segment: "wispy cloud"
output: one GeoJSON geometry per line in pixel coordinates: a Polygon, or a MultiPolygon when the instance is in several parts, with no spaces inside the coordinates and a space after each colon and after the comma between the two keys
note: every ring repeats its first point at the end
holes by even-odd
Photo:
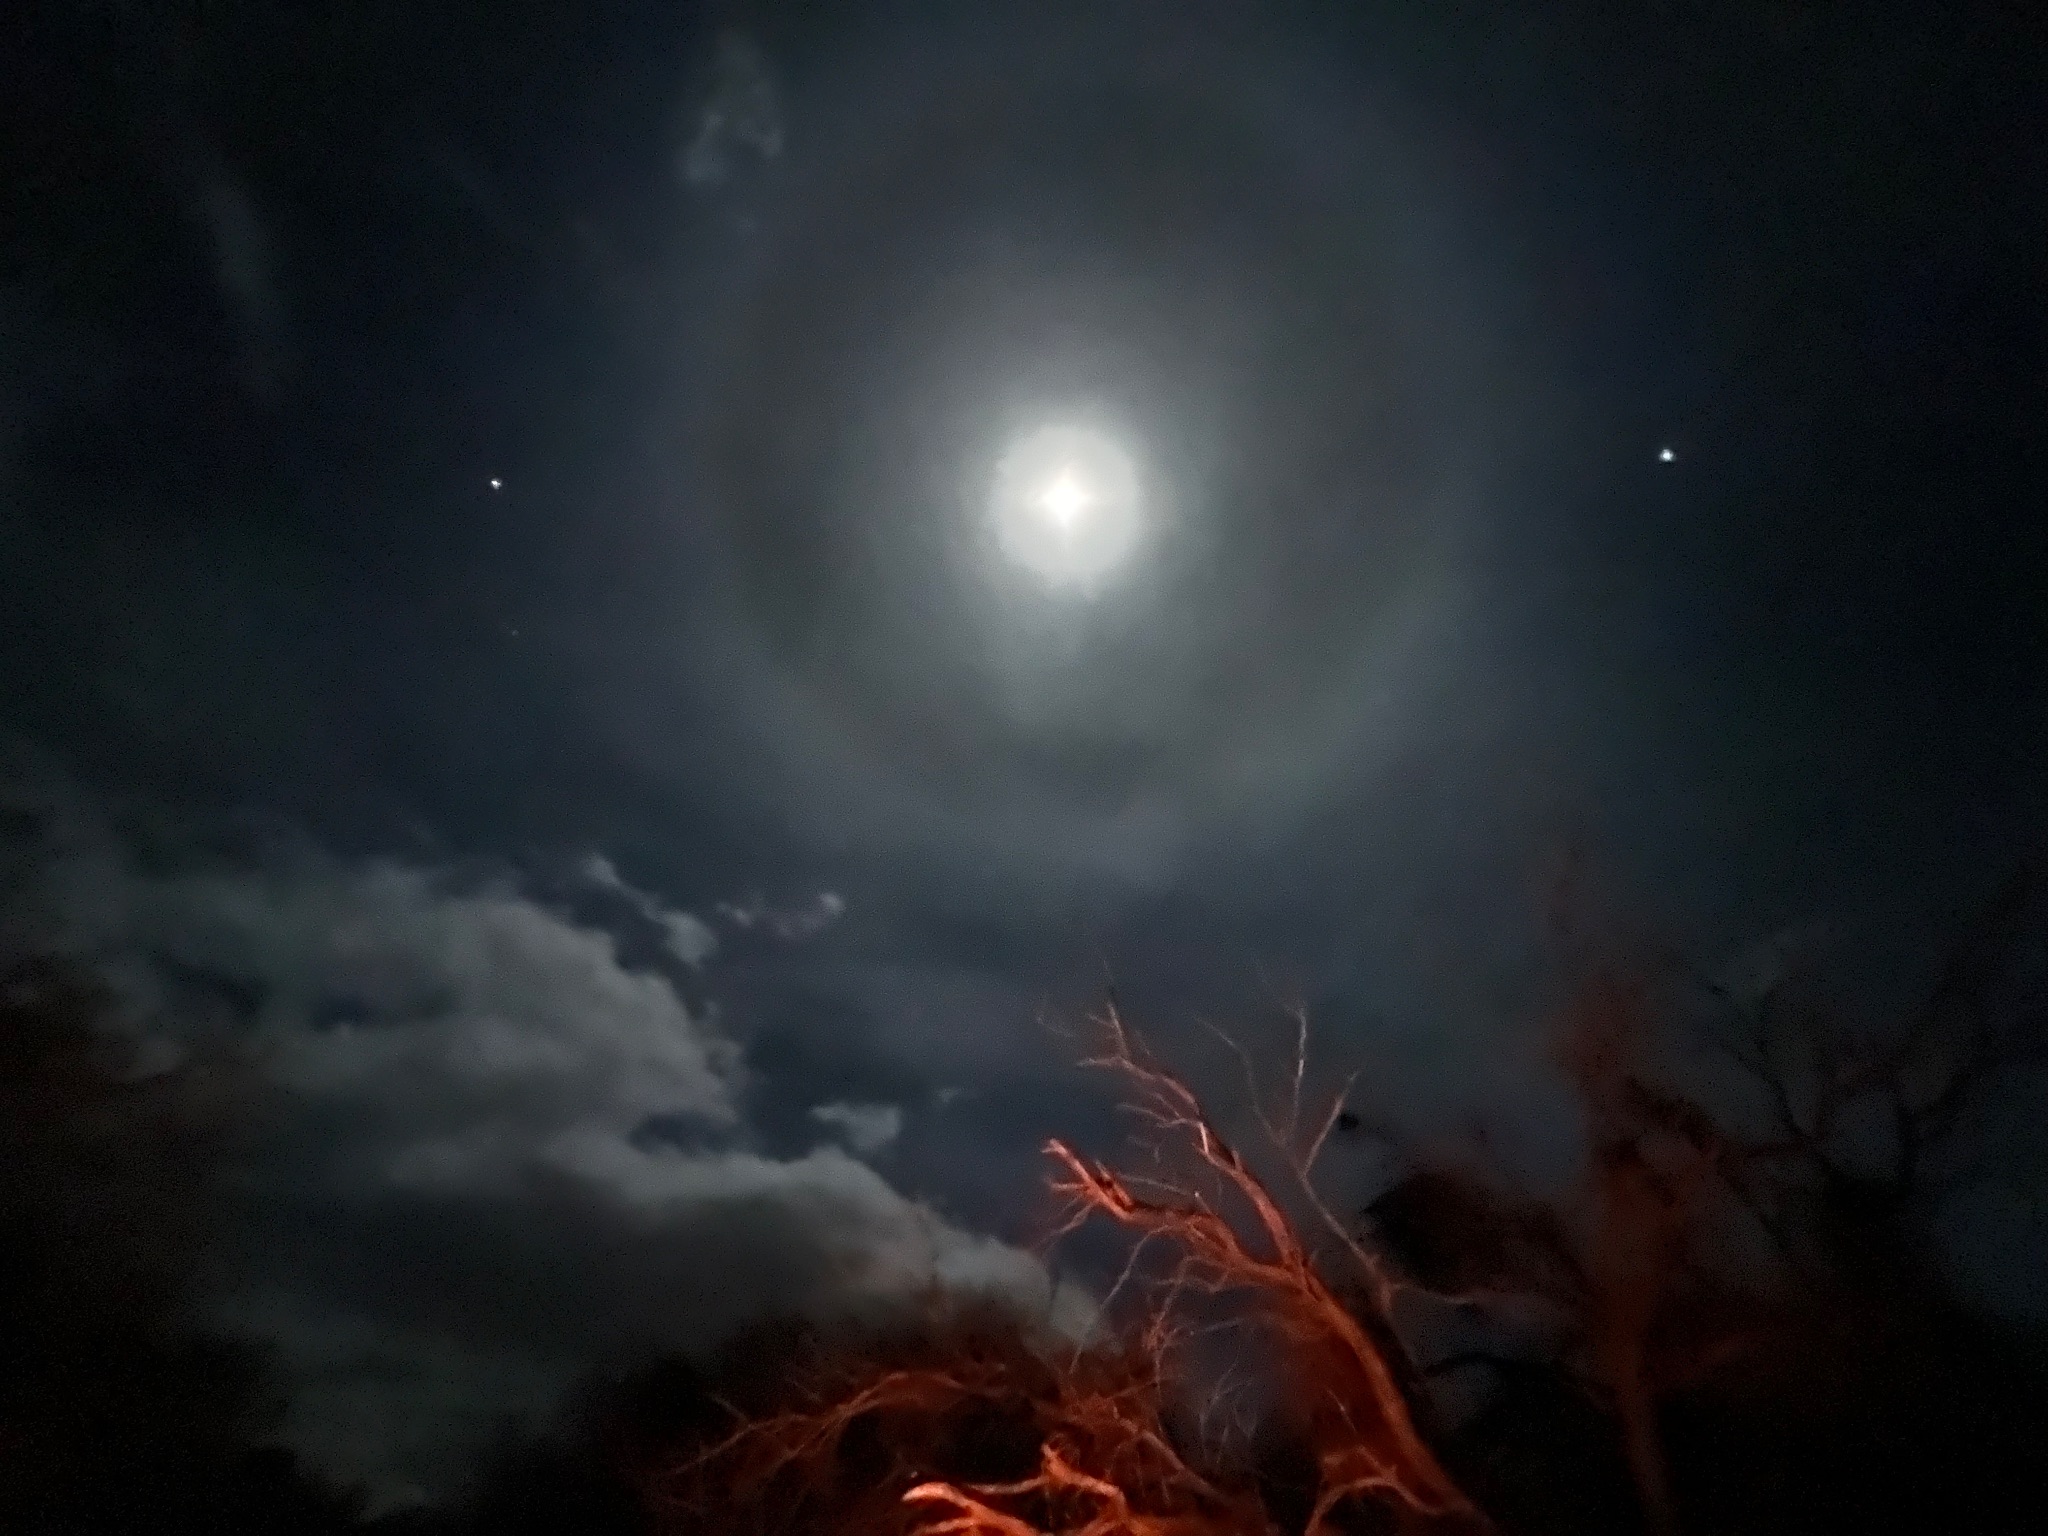
{"type": "Polygon", "coordinates": [[[785,129],[780,94],[763,51],[745,35],[730,31],[721,36],[709,86],[695,114],[693,130],[677,156],[677,172],[690,187],[705,190],[724,186],[746,162],[778,159],[784,149],[785,129]]]}
{"type": "Polygon", "coordinates": [[[742,902],[721,902],[717,909],[720,916],[734,927],[744,931],[763,931],[787,942],[798,942],[814,937],[840,920],[847,912],[847,903],[840,894],[827,890],[819,893],[804,904],[787,908],[772,906],[757,894],[742,902]]]}
{"type": "Polygon", "coordinates": [[[287,307],[278,279],[275,246],[247,186],[218,155],[203,153],[193,173],[192,211],[212,243],[217,284],[237,331],[243,380],[257,395],[270,396],[283,384],[291,366],[287,307]]]}
{"type": "Polygon", "coordinates": [[[592,853],[583,862],[582,873],[586,881],[595,888],[621,895],[662,932],[665,950],[691,968],[701,968],[718,950],[718,937],[710,926],[689,912],[669,908],[651,893],[634,886],[623,879],[610,859],[599,853],[592,853]]]}
{"type": "Polygon", "coordinates": [[[865,1154],[876,1152],[892,1144],[902,1134],[903,1112],[897,1105],[834,1102],[815,1106],[811,1111],[812,1120],[839,1130],[853,1151],[865,1154]]]}

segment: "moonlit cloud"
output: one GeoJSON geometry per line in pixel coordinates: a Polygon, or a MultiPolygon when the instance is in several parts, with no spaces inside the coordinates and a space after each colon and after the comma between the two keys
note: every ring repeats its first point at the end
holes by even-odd
{"type": "Polygon", "coordinates": [[[835,1102],[816,1106],[811,1111],[811,1118],[821,1124],[837,1128],[854,1151],[864,1154],[877,1152],[895,1142],[902,1130],[904,1114],[897,1105],[835,1102]]]}
{"type": "Polygon", "coordinates": [[[725,185],[747,161],[771,162],[783,153],[785,133],[780,95],[765,55],[749,38],[739,32],[727,32],[720,38],[710,86],[696,115],[694,130],[678,154],[677,169],[685,184],[704,191],[725,185]]]}
{"type": "Polygon", "coordinates": [[[774,907],[758,894],[743,902],[720,902],[717,909],[721,917],[741,931],[764,931],[785,942],[799,942],[815,937],[840,920],[848,909],[845,899],[835,891],[821,891],[805,904],[790,908],[774,907]]]}
{"type": "MultiPolygon", "coordinates": [[[[624,965],[612,935],[534,900],[509,874],[478,879],[394,860],[343,860],[293,846],[256,858],[162,852],[145,864],[124,832],[63,784],[0,777],[10,895],[0,913],[0,949],[52,951],[86,968],[114,990],[128,1031],[154,1060],[196,1031],[244,1040],[266,1083],[293,1105],[239,1175],[248,1260],[211,1298],[218,1319],[270,1345],[287,1376],[289,1438],[317,1467],[370,1485],[385,1504],[442,1491],[452,1470],[512,1418],[538,1424],[570,1382],[597,1363],[707,1346],[747,1319],[776,1311],[826,1316],[898,1306],[936,1282],[1005,1297],[1071,1331],[1088,1326],[1085,1296],[1056,1291],[1035,1257],[942,1219],[835,1144],[776,1158],[755,1150],[742,1108],[749,1074],[707,1010],[687,1004],[665,976],[624,965]]],[[[820,1104],[811,1119],[859,1154],[879,1151],[901,1132],[901,1111],[888,1104],[820,1104]]],[[[667,910],[593,855],[583,878],[667,910]]],[[[814,921],[844,907],[823,897],[804,911],[814,921]]]]}
{"type": "Polygon", "coordinates": [[[651,893],[636,888],[623,879],[609,858],[593,852],[584,861],[581,871],[583,877],[593,888],[622,896],[662,932],[667,951],[688,966],[698,969],[717,952],[718,935],[709,925],[690,913],[669,908],[651,893]]]}

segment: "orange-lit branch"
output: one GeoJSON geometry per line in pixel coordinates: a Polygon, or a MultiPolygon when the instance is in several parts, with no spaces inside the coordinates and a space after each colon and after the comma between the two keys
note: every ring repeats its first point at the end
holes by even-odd
{"type": "Polygon", "coordinates": [[[1113,1007],[1103,1017],[1108,1049],[1087,1064],[1117,1072],[1132,1089],[1128,1107],[1158,1135],[1173,1138],[1218,1185],[1218,1199],[1189,1181],[1133,1180],[1053,1139],[1047,1149],[1058,1166],[1052,1188],[1073,1202],[1072,1226],[1094,1212],[1107,1216],[1145,1239],[1166,1239],[1181,1251],[1171,1284],[1211,1293],[1232,1292],[1253,1296],[1286,1345],[1315,1440],[1323,1487],[1308,1530],[1314,1536],[1339,1504],[1356,1497],[1376,1497],[1415,1517],[1482,1527],[1484,1519],[1453,1482],[1419,1431],[1394,1365],[1372,1335],[1326,1281],[1285,1211],[1239,1151],[1217,1130],[1186,1083],[1145,1055],[1113,1007]],[[1233,1220],[1223,1207],[1232,1198],[1250,1217],[1233,1220]]]}
{"type": "MultiPolygon", "coordinates": [[[[1273,1524],[1244,1470],[1220,1471],[1175,1433],[1175,1399],[1166,1376],[1187,1337],[1176,1297],[1230,1293],[1249,1302],[1282,1346],[1298,1427],[1315,1453],[1320,1482],[1305,1536],[1328,1536],[1341,1505],[1368,1498],[1392,1510],[1405,1529],[1487,1526],[1421,1437],[1395,1365],[1371,1331],[1328,1284],[1278,1199],[1207,1116],[1189,1086],[1144,1054],[1113,1010],[1103,1019],[1109,1048],[1091,1064],[1117,1071],[1129,1091],[1128,1107],[1150,1127],[1164,1176],[1126,1176],[1054,1140],[1052,1188],[1071,1202],[1069,1228],[1098,1212],[1177,1257],[1161,1301],[1123,1346],[1077,1349],[1034,1344],[1018,1333],[927,1330],[909,1358],[844,1359],[809,1384],[811,1405],[745,1419],[737,1430],[672,1470],[665,1480],[670,1508],[718,1512],[718,1529],[736,1532],[735,1506],[778,1513],[756,1527],[831,1531],[864,1536],[1276,1536],[1273,1524]],[[1005,1481],[963,1475],[959,1427],[993,1417],[1029,1437],[1030,1470],[1011,1455],[1005,1481]]],[[[1301,1139],[1300,1056],[1285,1129],[1259,1116],[1304,1182],[1337,1108],[1301,1139]]],[[[1382,1298],[1388,1278],[1351,1243],[1382,1298]]]]}
{"type": "Polygon", "coordinates": [[[1118,1483],[1079,1471],[1049,1442],[1043,1450],[1041,1471],[1036,1476],[1009,1484],[961,1486],[942,1482],[925,1482],[904,1493],[905,1504],[932,1506],[953,1511],[921,1529],[925,1536],[958,1533],[962,1536],[1045,1536],[1039,1529],[985,1501],[996,1498],[1037,1500],[1069,1512],[1082,1523],[1061,1520],[1057,1528],[1066,1536],[1222,1536],[1252,1536],[1266,1528],[1263,1518],[1255,1528],[1221,1522],[1211,1510],[1151,1513],[1134,1510],[1129,1495],[1118,1483]]]}
{"type": "Polygon", "coordinates": [[[756,1416],[669,1472],[662,1482],[671,1511],[715,1517],[729,1531],[734,1508],[779,1507],[779,1528],[843,1532],[853,1536],[907,1531],[1005,1536],[1271,1536],[1255,1494],[1215,1483],[1182,1456],[1166,1423],[1168,1396],[1159,1373],[1158,1335],[1149,1331],[1139,1349],[1078,1351],[1035,1348],[1015,1334],[989,1339],[949,1338],[943,1330],[925,1345],[946,1363],[892,1368],[843,1363],[835,1381],[813,1384],[821,1405],[756,1416]],[[956,1459],[953,1434],[978,1416],[1000,1418],[1030,1433],[1036,1473],[1011,1482],[988,1483],[938,1476],[956,1459]],[[842,1451],[857,1428],[887,1462],[864,1486],[848,1485],[842,1451]]]}

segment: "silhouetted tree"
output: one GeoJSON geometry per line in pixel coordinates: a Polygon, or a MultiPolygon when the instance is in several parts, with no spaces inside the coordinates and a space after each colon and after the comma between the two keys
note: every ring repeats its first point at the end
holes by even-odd
{"type": "Polygon", "coordinates": [[[187,1317],[188,1284],[212,1234],[213,1183],[241,1090],[228,1064],[183,1063],[145,1074],[136,1072],[133,1047],[105,1029],[107,997],[57,964],[18,960],[0,974],[0,1358],[0,1530],[45,1536],[121,1531],[258,1533],[339,1531],[351,1523],[351,1504],[302,1476],[285,1452],[263,1448],[277,1408],[257,1356],[194,1328],[187,1317]]]}
{"type": "Polygon", "coordinates": [[[1737,1064],[1765,1105],[1765,1122],[1655,1069],[1657,1037],[1679,1011],[1673,990],[1596,967],[1563,1016],[1556,1055],[1583,1102],[1589,1155],[1583,1186],[1563,1203],[1530,1197],[1475,1147],[1462,1159],[1407,1150],[1411,1170],[1367,1211],[1370,1236],[1418,1284],[1477,1297],[1541,1297],[1570,1322],[1545,1356],[1512,1339],[1431,1367],[1486,1369],[1496,1378],[1497,1403],[1463,1432],[1455,1463],[1486,1466],[1492,1441],[1569,1417],[1552,1382],[1574,1386],[1613,1415],[1640,1506],[1652,1531],[1674,1531],[1683,1506],[1754,1529],[1870,1529],[1946,1519],[2018,1462],[2000,1458],[2014,1423],[2048,1429],[2038,1363],[2010,1334],[1969,1316],[1943,1288],[1927,1232],[1940,1198],[1978,1170],[1983,1110],[2042,1049],[2048,1021],[2048,915],[2029,876],[2009,885],[1946,959],[1928,1001],[1888,1028],[1850,1029],[1785,965],[1741,988],[1680,968],[1663,978],[1712,999],[1711,1039],[1737,1064]],[[1799,1446],[1797,1474],[1781,1452],[1799,1446]]]}

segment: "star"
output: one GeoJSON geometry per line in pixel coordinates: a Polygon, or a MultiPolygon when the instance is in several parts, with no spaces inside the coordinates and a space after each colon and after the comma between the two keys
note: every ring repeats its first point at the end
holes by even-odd
{"type": "Polygon", "coordinates": [[[493,476],[488,482],[490,487],[494,491],[498,491],[502,490],[503,483],[501,479],[493,476]]]}
{"type": "Polygon", "coordinates": [[[1658,456],[1661,463],[1671,463],[1675,461],[1676,456],[1674,448],[1667,446],[1660,449],[1658,456]]]}

